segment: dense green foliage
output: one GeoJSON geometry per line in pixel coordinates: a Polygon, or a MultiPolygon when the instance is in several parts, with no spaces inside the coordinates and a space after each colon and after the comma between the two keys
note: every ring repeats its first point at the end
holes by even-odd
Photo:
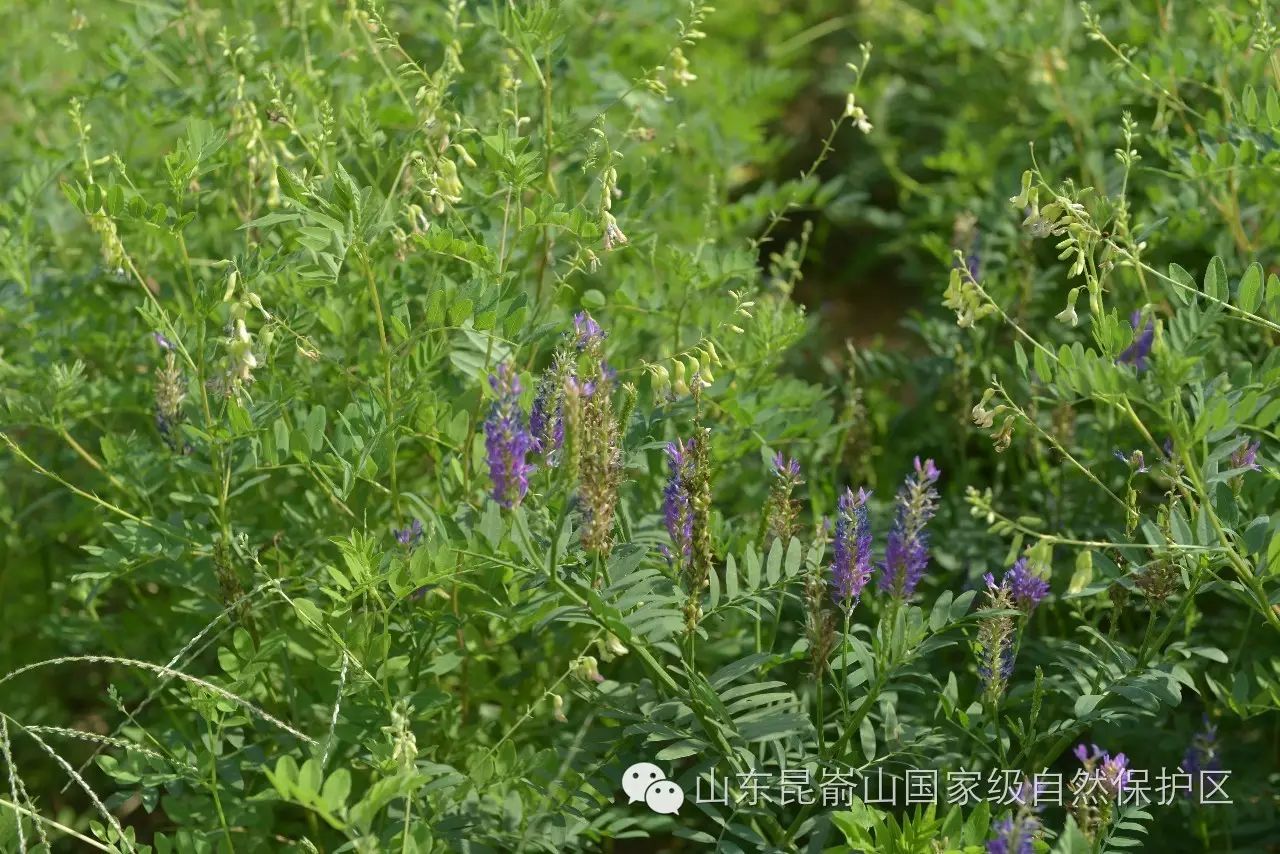
{"type": "Polygon", "coordinates": [[[1184,5],[981,0],[929,4],[756,1],[718,9],[682,0],[385,3],[297,0],[160,1],[0,10],[0,621],[0,850],[375,851],[759,850],[956,851],[1270,850],[1280,819],[1280,283],[1273,195],[1280,183],[1280,33],[1266,4],[1231,0],[1184,5]],[[1091,801],[1074,775],[1120,766],[1139,772],[1192,766],[1226,769],[1229,804],[1202,804],[1204,783],[1157,803],[1124,803],[1135,776],[1104,778],[1091,801]],[[814,782],[836,769],[899,785],[898,801],[780,798],[775,781],[788,770],[814,782]],[[686,793],[678,816],[627,801],[623,771],[651,761],[686,793]],[[1062,775],[1066,797],[1046,809],[1010,808],[1021,782],[1043,772],[1062,775]],[[941,774],[937,808],[902,802],[905,774],[941,774]],[[962,769],[980,774],[976,802],[955,803],[944,782],[962,769]],[[711,775],[736,781],[727,803],[694,802],[711,775]],[[744,797],[743,774],[772,776],[770,798],[744,797]]]}

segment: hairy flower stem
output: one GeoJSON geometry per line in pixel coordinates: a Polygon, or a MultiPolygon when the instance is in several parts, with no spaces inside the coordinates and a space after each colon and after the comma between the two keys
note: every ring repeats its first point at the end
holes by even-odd
{"type": "Polygon", "coordinates": [[[820,673],[813,681],[816,700],[816,725],[819,756],[825,756],[825,712],[824,708],[825,680],[820,673]]]}
{"type": "Polygon", "coordinates": [[[849,712],[848,707],[848,695],[846,686],[848,678],[848,655],[850,643],[851,611],[845,608],[843,615],[843,629],[841,637],[841,659],[840,676],[836,683],[840,699],[842,720],[847,720],[849,712]]]}
{"type": "MultiPolygon", "coordinates": [[[[830,750],[820,754],[820,759],[824,760],[830,757],[839,757],[843,754],[854,734],[859,733],[862,721],[871,710],[887,682],[886,676],[879,674],[862,701],[854,712],[853,716],[845,722],[840,737],[833,744],[830,750]]],[[[779,847],[785,849],[798,832],[817,804],[810,804],[802,807],[797,816],[786,830],[779,843],[779,847]]]]}

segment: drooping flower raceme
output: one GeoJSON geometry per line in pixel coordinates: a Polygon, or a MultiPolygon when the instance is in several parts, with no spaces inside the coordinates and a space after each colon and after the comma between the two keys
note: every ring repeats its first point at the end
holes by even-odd
{"type": "Polygon", "coordinates": [[[931,458],[923,462],[917,457],[914,462],[915,470],[900,489],[897,496],[895,521],[887,539],[883,572],[879,581],[880,588],[903,600],[912,595],[928,564],[929,548],[925,527],[936,511],[937,491],[933,488],[940,476],[940,471],[931,458]]]}
{"type": "Polygon", "coordinates": [[[520,408],[519,400],[522,390],[519,378],[508,363],[498,365],[497,372],[488,378],[497,398],[484,425],[487,458],[493,489],[493,498],[503,507],[509,509],[520,502],[528,491],[528,475],[532,468],[524,459],[535,443],[525,424],[524,415],[520,408]]]}
{"type": "Polygon", "coordinates": [[[856,494],[848,488],[838,501],[833,545],[832,580],[832,597],[848,612],[859,603],[861,594],[872,574],[871,557],[871,536],[868,509],[869,492],[861,488],[856,494]]]}

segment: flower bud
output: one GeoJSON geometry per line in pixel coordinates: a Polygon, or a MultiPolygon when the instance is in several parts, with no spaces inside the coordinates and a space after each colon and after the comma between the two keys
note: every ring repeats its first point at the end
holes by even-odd
{"type": "Polygon", "coordinates": [[[677,360],[673,363],[675,372],[675,379],[673,384],[673,388],[676,394],[684,396],[691,393],[686,381],[686,369],[685,364],[677,360]]]}
{"type": "Polygon", "coordinates": [[[597,659],[593,656],[585,656],[578,658],[574,665],[574,671],[577,676],[583,680],[593,682],[598,684],[604,682],[604,677],[599,673],[597,659]]]}
{"type": "Polygon", "coordinates": [[[553,715],[554,719],[561,723],[567,723],[567,718],[564,713],[564,700],[559,694],[551,693],[553,715]]]}
{"type": "Polygon", "coordinates": [[[238,272],[233,268],[229,275],[226,289],[223,298],[223,302],[230,302],[234,295],[238,281],[238,272]]]}

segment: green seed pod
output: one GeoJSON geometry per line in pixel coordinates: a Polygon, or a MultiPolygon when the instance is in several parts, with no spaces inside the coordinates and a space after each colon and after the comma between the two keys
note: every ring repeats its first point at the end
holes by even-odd
{"type": "Polygon", "coordinates": [[[698,377],[700,373],[700,364],[698,360],[691,355],[686,357],[688,368],[690,378],[698,377]]]}
{"type": "Polygon", "coordinates": [[[652,379],[652,387],[655,392],[660,392],[665,391],[671,387],[671,380],[670,375],[666,368],[660,365],[651,365],[649,369],[652,379]]]}
{"type": "Polygon", "coordinates": [[[675,379],[672,387],[677,395],[688,395],[690,391],[686,381],[686,367],[681,361],[675,361],[673,364],[675,372],[675,379]]]}

